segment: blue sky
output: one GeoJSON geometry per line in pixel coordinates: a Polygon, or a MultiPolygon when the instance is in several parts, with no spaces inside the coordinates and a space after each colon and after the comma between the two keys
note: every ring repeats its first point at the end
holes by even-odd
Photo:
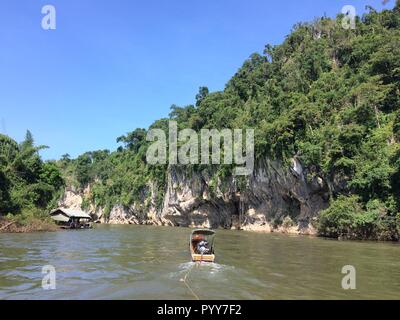
{"type": "MultiPolygon", "coordinates": [[[[205,85],[212,91],[223,89],[226,83],[252,52],[262,52],[266,43],[279,44],[297,21],[309,21],[322,15],[335,16],[345,4],[355,5],[358,14],[362,14],[366,5],[371,5],[377,9],[383,9],[382,0],[291,0],[281,1],[259,0],[206,0],[200,1],[184,0],[47,0],[1,0],[0,7],[0,132],[5,133],[18,141],[22,140],[28,128],[33,134],[37,144],[45,144],[51,148],[40,153],[46,159],[56,159],[66,152],[74,157],[86,151],[108,148],[113,151],[117,146],[115,138],[138,127],[147,127],[155,120],[168,115],[171,104],[183,105],[192,104],[199,87],[205,85]],[[54,5],[57,11],[57,29],[46,31],[41,28],[41,8],[48,3],[54,5]]],[[[392,8],[394,4],[392,0],[384,7],[392,8]]]]}

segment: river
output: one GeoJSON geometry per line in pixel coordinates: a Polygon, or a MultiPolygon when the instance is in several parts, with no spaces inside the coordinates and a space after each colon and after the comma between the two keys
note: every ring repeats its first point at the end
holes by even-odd
{"type": "Polygon", "coordinates": [[[188,248],[190,229],[146,226],[122,226],[98,225],[92,230],[21,234],[0,234],[0,299],[197,299],[295,299],[400,299],[400,244],[389,243],[340,241],[309,237],[222,230],[217,230],[215,242],[216,248],[216,264],[197,264],[191,263],[188,248]],[[42,268],[46,265],[53,265],[56,271],[56,290],[46,290],[42,289],[42,268]],[[343,290],[341,283],[344,276],[341,272],[344,265],[353,265],[356,271],[356,290],[343,290]]]}

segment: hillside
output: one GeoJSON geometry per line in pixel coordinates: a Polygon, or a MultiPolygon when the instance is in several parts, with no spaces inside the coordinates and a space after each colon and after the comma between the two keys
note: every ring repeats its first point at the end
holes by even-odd
{"type": "Polygon", "coordinates": [[[298,226],[300,232],[309,233],[314,227],[322,236],[361,239],[398,240],[400,231],[400,9],[399,2],[394,9],[377,12],[371,8],[369,13],[357,19],[356,30],[347,30],[342,27],[340,14],[336,19],[322,18],[309,23],[298,23],[282,44],[275,46],[267,45],[262,54],[252,54],[221,92],[211,92],[205,87],[201,87],[193,105],[183,106],[172,105],[169,119],[156,120],[148,129],[137,129],[116,139],[123,145],[114,152],[104,150],[84,153],[75,160],[66,155],[56,163],[69,188],[60,203],[67,204],[71,195],[81,200],[72,204],[81,206],[109,222],[167,224],[180,226],[199,225],[230,228],[237,226],[239,218],[243,228],[269,230],[298,226]],[[149,129],[160,128],[168,132],[168,120],[177,121],[179,129],[189,128],[198,132],[203,128],[255,129],[255,144],[256,166],[252,175],[245,177],[233,177],[231,165],[190,165],[185,166],[149,165],[146,161],[146,152],[150,144],[145,138],[149,129]]]}

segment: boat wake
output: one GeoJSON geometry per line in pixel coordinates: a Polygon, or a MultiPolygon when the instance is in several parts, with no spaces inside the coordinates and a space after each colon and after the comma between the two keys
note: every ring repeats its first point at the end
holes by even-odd
{"type": "Polygon", "coordinates": [[[224,272],[222,271],[232,270],[235,268],[232,266],[225,265],[216,263],[204,262],[186,262],[188,263],[183,263],[178,266],[179,270],[182,272],[188,271],[189,269],[194,268],[200,271],[206,271],[211,273],[224,272]]]}
{"type": "Polygon", "coordinates": [[[203,263],[195,262],[186,262],[178,265],[178,271],[170,273],[171,278],[175,278],[181,279],[189,273],[194,273],[198,276],[203,277],[207,277],[215,275],[220,275],[226,272],[234,271],[235,267],[216,263],[201,262],[203,263]]]}

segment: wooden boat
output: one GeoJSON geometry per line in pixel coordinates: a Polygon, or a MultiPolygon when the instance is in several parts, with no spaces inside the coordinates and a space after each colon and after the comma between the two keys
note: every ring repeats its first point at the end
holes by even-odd
{"type": "Polygon", "coordinates": [[[192,261],[197,262],[214,262],[215,258],[214,249],[214,243],[215,231],[208,229],[196,229],[192,231],[189,244],[192,261]]]}

